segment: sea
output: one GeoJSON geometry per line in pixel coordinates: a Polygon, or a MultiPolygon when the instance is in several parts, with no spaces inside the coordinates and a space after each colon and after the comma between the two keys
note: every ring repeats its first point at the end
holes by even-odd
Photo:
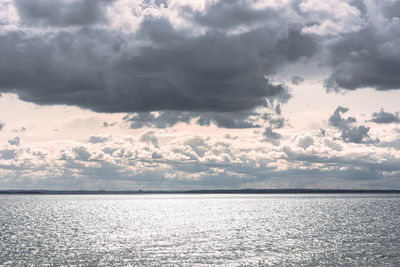
{"type": "Polygon", "coordinates": [[[400,194],[187,194],[144,194],[140,195],[0,195],[0,266],[400,266],[400,194]]]}

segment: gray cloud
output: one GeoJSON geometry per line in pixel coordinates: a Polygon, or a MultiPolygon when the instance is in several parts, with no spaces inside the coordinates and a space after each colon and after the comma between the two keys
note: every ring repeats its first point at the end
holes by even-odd
{"type": "Polygon", "coordinates": [[[116,123],[116,122],[109,123],[109,122],[104,121],[102,125],[104,127],[111,127],[117,124],[116,123]]]}
{"type": "Polygon", "coordinates": [[[360,12],[362,16],[365,16],[367,13],[367,7],[365,3],[365,0],[353,0],[349,1],[350,2],[348,3],[352,6],[356,7],[360,12]]]}
{"type": "Polygon", "coordinates": [[[292,76],[291,78],[291,82],[295,85],[297,85],[301,84],[304,80],[305,79],[299,76],[292,76]]]}
{"type": "Polygon", "coordinates": [[[30,26],[34,25],[47,27],[52,26],[62,27],[66,26],[89,25],[99,23],[103,23],[107,21],[105,15],[106,8],[108,4],[112,3],[113,0],[82,0],[74,1],[52,0],[39,0],[35,1],[23,0],[15,0],[15,5],[21,20],[24,25],[30,26]]]}
{"type": "Polygon", "coordinates": [[[151,130],[142,134],[139,140],[148,144],[148,145],[151,144],[156,147],[158,147],[158,139],[155,135],[155,131],[151,130]]]}
{"type": "MultiPolygon", "coordinates": [[[[257,9],[252,7],[247,1],[239,0],[228,0],[226,1],[222,1],[210,2],[203,11],[194,11],[189,9],[189,16],[193,16],[194,20],[201,25],[213,28],[222,29],[231,29],[240,26],[248,26],[258,22],[269,20],[277,20],[279,16],[278,12],[272,9],[257,9]]],[[[187,11],[188,7],[187,7],[182,10],[187,11]]]]}
{"type": "Polygon", "coordinates": [[[15,159],[17,156],[17,150],[13,149],[2,149],[4,150],[0,150],[0,159],[9,160],[15,159]]]}
{"type": "Polygon", "coordinates": [[[280,141],[279,141],[282,136],[278,133],[274,131],[272,127],[266,127],[264,133],[263,132],[264,140],[264,141],[269,142],[275,145],[279,145],[280,141]]]}
{"type": "Polygon", "coordinates": [[[377,140],[372,140],[368,134],[370,127],[361,126],[355,126],[352,124],[356,122],[356,118],[349,116],[347,119],[343,118],[341,114],[346,113],[349,109],[344,107],[338,106],[331,117],[329,119],[329,124],[334,127],[341,131],[341,139],[346,142],[358,143],[362,143],[364,142],[368,143],[375,142],[380,142],[377,140]]]}
{"type": "Polygon", "coordinates": [[[400,18],[400,1],[396,0],[394,1],[383,1],[383,5],[382,9],[384,14],[386,17],[391,19],[396,18],[400,18]]]}
{"type": "Polygon", "coordinates": [[[110,139],[110,136],[94,135],[93,135],[89,137],[89,142],[93,144],[99,143],[103,143],[110,139]]]}
{"type": "Polygon", "coordinates": [[[8,143],[11,145],[19,146],[20,144],[20,137],[18,136],[16,136],[8,140],[8,143]]]}
{"type": "Polygon", "coordinates": [[[196,115],[189,112],[183,112],[169,111],[167,112],[159,112],[158,116],[148,112],[144,113],[140,113],[128,114],[123,118],[124,121],[129,122],[129,127],[132,129],[136,129],[146,127],[165,128],[173,126],[180,122],[189,123],[191,119],[196,115]]]}
{"type": "Polygon", "coordinates": [[[303,136],[296,139],[296,145],[301,148],[306,149],[310,146],[314,144],[315,142],[314,138],[312,136],[306,135],[308,136],[303,136]]]}
{"type": "Polygon", "coordinates": [[[396,123],[400,123],[400,116],[399,112],[392,113],[388,112],[385,112],[384,109],[381,109],[380,112],[375,112],[372,114],[372,118],[371,121],[377,123],[381,124],[396,123]]]}
{"type": "MultiPolygon", "coordinates": [[[[101,112],[138,112],[161,111],[208,112],[226,112],[249,111],[259,106],[265,106],[271,101],[286,102],[289,97],[286,86],[272,83],[264,77],[275,73],[286,64],[311,56],[315,53],[317,45],[315,40],[309,35],[301,33],[302,28],[283,19],[276,24],[262,25],[242,33],[230,34],[216,30],[217,26],[212,26],[201,35],[192,35],[177,29],[165,18],[155,18],[147,15],[141,23],[136,33],[123,36],[118,32],[87,27],[70,31],[56,31],[44,34],[26,34],[22,31],[8,32],[0,36],[0,55],[4,64],[0,64],[0,91],[16,93],[23,100],[43,105],[60,104],[73,105],[101,112]]],[[[22,20],[34,20],[31,13],[35,10],[29,1],[18,0],[17,6],[22,20]]],[[[231,121],[222,114],[219,119],[213,116],[215,122],[228,127],[246,127],[242,122],[231,121]]],[[[38,11],[39,15],[43,13],[46,23],[61,26],[70,24],[56,20],[46,12],[38,11]]],[[[56,8],[55,15],[60,10],[68,15],[73,2],[62,3],[56,8]]],[[[230,5],[237,10],[244,5],[239,1],[233,1],[230,5]]],[[[231,16],[229,12],[221,16],[230,23],[231,16]]],[[[103,8],[107,1],[102,1],[95,5],[103,8]]],[[[207,9],[203,15],[205,20],[211,10],[207,9]]],[[[211,120],[203,117],[202,123],[206,124],[211,120]]],[[[79,5],[72,10],[79,13],[79,5]]],[[[81,15],[89,20],[94,23],[94,19],[81,15]]],[[[86,5],[94,5],[90,0],[86,5]]],[[[251,23],[245,19],[242,23],[251,23]]],[[[77,21],[81,24],[90,23],[77,21]]]]}
{"type": "Polygon", "coordinates": [[[329,124],[336,128],[341,129],[348,127],[351,123],[356,122],[356,119],[353,117],[349,117],[346,119],[342,118],[341,114],[344,113],[345,113],[350,109],[340,106],[338,106],[334,112],[334,113],[329,119],[329,124]]]}
{"type": "Polygon", "coordinates": [[[190,41],[164,49],[140,47],[141,54],[130,59],[128,54],[114,55],[115,61],[107,62],[107,42],[110,48],[114,39],[106,32],[88,30],[75,34],[65,33],[48,36],[47,42],[39,38],[31,39],[16,33],[0,37],[3,58],[12,59],[13,63],[1,66],[2,74],[0,80],[3,91],[14,92],[23,100],[43,104],[62,104],[75,105],[103,112],[151,111],[156,110],[178,110],[229,111],[249,109],[266,104],[265,97],[276,98],[286,94],[286,88],[280,85],[273,85],[264,78],[257,62],[252,59],[251,51],[245,51],[239,39],[230,40],[226,37],[216,34],[190,41]],[[100,45],[99,50],[91,49],[100,45]],[[107,65],[113,63],[112,69],[107,65]],[[237,46],[231,46],[236,42],[237,46]],[[243,56],[238,57],[237,53],[243,56]]]}
{"type": "Polygon", "coordinates": [[[90,158],[91,154],[84,146],[74,147],[73,151],[75,154],[75,159],[77,160],[86,161],[90,158]]]}
{"type": "Polygon", "coordinates": [[[341,136],[344,141],[349,142],[359,143],[364,142],[368,142],[364,140],[369,138],[369,137],[368,133],[370,128],[360,125],[362,126],[357,126],[351,127],[347,129],[343,129],[342,131],[342,135],[341,136]]]}
{"type": "MultiPolygon", "coordinates": [[[[285,119],[281,117],[273,117],[269,114],[267,114],[263,116],[264,119],[269,121],[270,126],[276,129],[279,129],[284,127],[285,125],[285,119]]],[[[278,114],[279,116],[279,113],[278,114]]]]}
{"type": "Polygon", "coordinates": [[[0,122],[0,131],[4,128],[5,124],[4,122],[0,122]]]}
{"type": "Polygon", "coordinates": [[[196,121],[197,124],[203,126],[207,126],[213,123],[217,126],[223,128],[257,128],[262,127],[257,121],[259,114],[251,111],[238,111],[240,112],[218,113],[207,113],[199,114],[199,118],[196,121]]]}
{"type": "MultiPolygon", "coordinates": [[[[212,124],[222,128],[234,129],[255,128],[259,128],[266,121],[275,128],[282,128],[285,124],[285,119],[280,117],[274,117],[269,113],[261,114],[251,110],[243,110],[245,111],[225,112],[191,112],[169,111],[163,111],[156,113],[158,114],[148,112],[128,114],[122,118],[127,124],[128,122],[131,129],[136,129],[145,127],[164,128],[171,127],[179,123],[184,123],[189,124],[193,119],[196,124],[202,126],[208,126],[212,124]]],[[[274,110],[275,114],[280,114],[279,104],[274,110]]]]}
{"type": "Polygon", "coordinates": [[[360,88],[371,87],[380,90],[400,89],[400,61],[399,44],[398,40],[400,36],[399,25],[399,20],[394,14],[398,16],[399,2],[382,2],[377,3],[377,9],[368,11],[372,14],[383,14],[382,23],[377,23],[377,20],[370,18],[365,14],[365,24],[360,31],[345,34],[341,34],[337,38],[327,41],[326,51],[329,53],[327,64],[332,67],[332,73],[329,78],[325,80],[324,85],[329,90],[338,91],[342,89],[354,90],[360,88]],[[379,9],[382,8],[383,12],[379,9]]]}

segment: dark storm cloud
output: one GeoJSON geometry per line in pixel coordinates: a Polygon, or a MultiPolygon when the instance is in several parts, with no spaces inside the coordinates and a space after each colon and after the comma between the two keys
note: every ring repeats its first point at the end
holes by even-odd
{"type": "Polygon", "coordinates": [[[373,141],[368,134],[370,127],[361,126],[356,126],[352,125],[356,122],[356,118],[350,116],[346,119],[341,116],[345,113],[350,109],[344,107],[338,106],[335,111],[333,115],[329,119],[329,124],[334,127],[341,131],[341,139],[346,142],[357,143],[365,143],[378,142],[378,140],[373,141]]]}
{"type": "Polygon", "coordinates": [[[392,113],[390,112],[386,112],[382,109],[381,108],[380,112],[375,112],[372,114],[372,118],[371,121],[377,123],[383,124],[394,123],[400,123],[400,116],[399,112],[392,113]]]}
{"type": "Polygon", "coordinates": [[[15,0],[15,5],[21,20],[24,25],[30,26],[34,25],[47,27],[52,26],[62,27],[66,26],[89,25],[103,22],[106,22],[105,12],[108,4],[112,3],[113,0],[78,0],[74,1],[54,0],[37,0],[33,1],[29,0],[15,0]]]}
{"type": "Polygon", "coordinates": [[[15,93],[23,100],[40,104],[60,104],[73,105],[101,112],[142,112],[167,110],[200,112],[230,112],[250,110],[258,106],[265,106],[271,101],[286,102],[289,97],[286,86],[271,83],[264,75],[272,74],[289,62],[313,55],[317,45],[311,37],[300,33],[300,29],[288,27],[279,29],[264,27],[236,35],[230,35],[209,30],[203,35],[194,37],[174,29],[167,19],[146,18],[142,23],[137,33],[123,38],[125,44],[116,50],[114,45],[121,44],[121,36],[115,32],[86,28],[73,32],[68,31],[51,33],[43,35],[30,35],[19,32],[9,32],[0,36],[0,55],[2,59],[0,66],[0,91],[15,93]]]}
{"type": "MultiPolygon", "coordinates": [[[[328,65],[332,67],[332,72],[328,79],[325,80],[325,87],[329,90],[338,91],[342,89],[354,90],[360,88],[371,87],[380,90],[400,89],[400,54],[399,50],[400,26],[400,20],[392,14],[399,14],[399,0],[390,5],[382,3],[383,15],[386,16],[379,25],[375,20],[367,20],[364,27],[359,31],[341,35],[327,42],[326,52],[329,50],[328,65]]],[[[382,12],[378,9],[371,12],[382,12]]]]}

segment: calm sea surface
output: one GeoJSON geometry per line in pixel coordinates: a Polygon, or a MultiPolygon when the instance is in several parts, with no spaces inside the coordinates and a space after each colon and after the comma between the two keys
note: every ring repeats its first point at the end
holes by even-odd
{"type": "Polygon", "coordinates": [[[306,195],[49,195],[45,196],[25,195],[0,195],[0,266],[30,266],[57,265],[94,266],[183,265],[219,265],[232,266],[255,265],[297,265],[400,266],[400,195],[306,195]]]}

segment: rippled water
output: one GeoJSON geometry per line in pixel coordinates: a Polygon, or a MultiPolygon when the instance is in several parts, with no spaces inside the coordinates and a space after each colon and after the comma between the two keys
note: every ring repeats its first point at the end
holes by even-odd
{"type": "Polygon", "coordinates": [[[41,265],[97,265],[101,266],[122,265],[207,265],[325,265],[400,265],[400,195],[107,195],[49,195],[45,196],[23,195],[1,195],[0,200],[0,265],[6,266],[41,265]]]}

